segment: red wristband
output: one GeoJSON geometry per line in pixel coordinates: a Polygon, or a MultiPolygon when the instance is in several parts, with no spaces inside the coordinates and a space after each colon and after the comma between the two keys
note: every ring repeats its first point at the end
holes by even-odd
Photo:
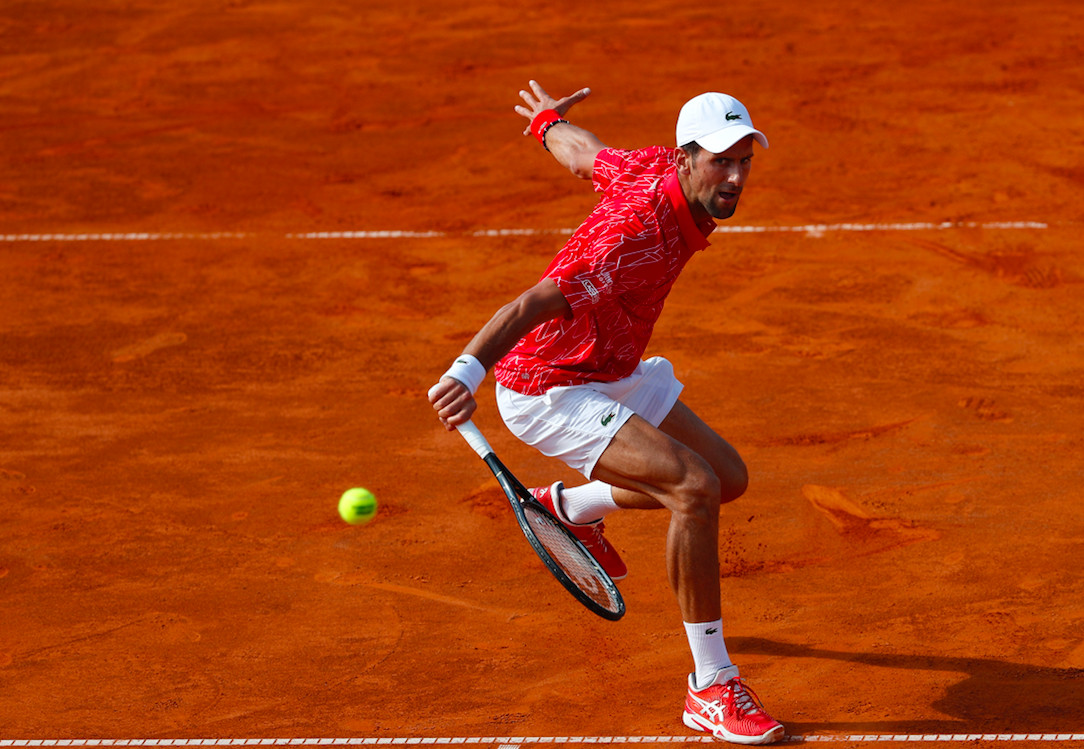
{"type": "Polygon", "coordinates": [[[551,126],[559,122],[566,122],[556,110],[550,109],[541,112],[533,118],[530,129],[532,133],[541,144],[545,147],[545,133],[551,126]]]}

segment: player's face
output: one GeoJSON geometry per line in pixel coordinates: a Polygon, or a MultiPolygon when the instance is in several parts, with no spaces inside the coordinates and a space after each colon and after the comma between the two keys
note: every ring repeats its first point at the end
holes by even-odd
{"type": "Polygon", "coordinates": [[[699,207],[715,219],[727,219],[735,213],[742,191],[751,169],[754,139],[750,134],[723,153],[712,153],[702,149],[688,164],[688,187],[686,194],[695,213],[699,207]]]}

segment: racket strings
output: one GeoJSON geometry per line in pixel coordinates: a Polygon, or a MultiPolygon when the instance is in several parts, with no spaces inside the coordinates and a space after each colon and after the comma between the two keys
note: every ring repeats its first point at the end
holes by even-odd
{"type": "Polygon", "coordinates": [[[527,506],[525,508],[536,536],[554,561],[576,585],[582,591],[598,604],[610,610],[619,610],[620,601],[604,582],[599,565],[593,558],[586,556],[584,548],[575,541],[557,519],[543,511],[527,506]]]}

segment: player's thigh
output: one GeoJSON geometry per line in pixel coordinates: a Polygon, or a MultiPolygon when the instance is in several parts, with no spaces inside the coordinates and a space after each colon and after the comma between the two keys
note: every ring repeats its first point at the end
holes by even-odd
{"type": "Polygon", "coordinates": [[[663,506],[672,510],[687,511],[690,504],[717,503],[719,498],[719,482],[710,464],[702,457],[684,444],[656,428],[639,416],[633,415],[620,429],[610,442],[594,467],[591,478],[640,494],[643,498],[634,505],[645,508],[663,506]]]}
{"type": "Polygon", "coordinates": [[[737,451],[679,399],[658,428],[702,457],[712,468],[720,480],[723,502],[735,499],[743,494],[748,484],[748,474],[744,462],[737,451]]]}

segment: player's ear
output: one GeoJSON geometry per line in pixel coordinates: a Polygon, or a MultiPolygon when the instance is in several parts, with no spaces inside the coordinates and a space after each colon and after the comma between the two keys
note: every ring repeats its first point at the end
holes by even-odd
{"type": "Polygon", "coordinates": [[[683,148],[678,147],[675,151],[676,159],[676,165],[678,173],[686,176],[690,174],[692,170],[692,158],[688,152],[683,148]]]}

